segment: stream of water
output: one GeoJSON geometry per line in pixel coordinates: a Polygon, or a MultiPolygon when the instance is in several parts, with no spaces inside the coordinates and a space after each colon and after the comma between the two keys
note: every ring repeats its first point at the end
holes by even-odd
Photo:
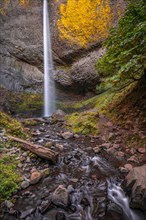
{"type": "Polygon", "coordinates": [[[108,181],[108,195],[109,199],[119,206],[121,208],[123,215],[123,220],[144,220],[144,217],[137,211],[132,210],[129,206],[129,199],[125,194],[123,190],[120,185],[120,183],[115,183],[115,182],[111,180],[112,181],[108,181]]]}
{"type": "Polygon", "coordinates": [[[50,141],[54,143],[51,149],[59,152],[59,157],[56,164],[52,164],[48,161],[35,159],[34,157],[30,158],[30,163],[25,161],[25,171],[23,174],[26,179],[30,177],[30,173],[34,166],[37,170],[41,170],[49,166],[49,175],[37,184],[28,186],[30,187],[20,191],[19,191],[15,198],[16,200],[15,207],[16,213],[10,213],[3,209],[3,220],[17,220],[21,219],[28,220],[146,220],[141,212],[135,211],[129,207],[129,202],[128,198],[125,194],[120,185],[120,179],[118,170],[113,160],[109,162],[104,155],[97,155],[88,147],[97,145],[99,140],[95,138],[92,143],[90,137],[83,136],[79,136],[79,138],[63,139],[59,133],[60,129],[59,124],[49,124],[48,118],[45,118],[46,124],[44,122],[34,129],[39,132],[39,136],[34,136],[33,140],[36,144],[40,143],[44,144],[50,141]],[[58,194],[58,201],[64,201],[67,192],[68,201],[66,206],[62,202],[54,203],[53,196],[56,189],[62,186],[65,188],[65,193],[58,194]],[[59,144],[63,145],[63,150],[59,151],[55,144],[59,144]]]}
{"type": "Polygon", "coordinates": [[[54,112],[55,108],[54,99],[55,101],[55,93],[54,82],[52,78],[53,67],[52,50],[51,45],[50,28],[49,19],[48,4],[47,0],[44,0],[43,13],[43,27],[44,45],[44,116],[47,117],[51,115],[54,112]]]}

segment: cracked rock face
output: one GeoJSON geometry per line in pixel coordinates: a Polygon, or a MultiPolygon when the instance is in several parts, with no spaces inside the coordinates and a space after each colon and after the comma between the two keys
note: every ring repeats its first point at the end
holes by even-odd
{"type": "MultiPolygon", "coordinates": [[[[29,6],[26,8],[19,6],[17,0],[13,0],[8,8],[5,16],[0,14],[0,85],[7,89],[17,91],[33,91],[42,92],[43,74],[43,0],[33,0],[29,1],[29,6]]],[[[99,57],[104,53],[102,48],[100,50],[100,42],[95,42],[86,49],[76,45],[60,39],[58,29],[56,24],[58,19],[60,18],[59,9],[60,3],[66,2],[66,0],[57,1],[53,0],[49,0],[49,6],[50,24],[52,43],[54,66],[55,66],[54,77],[59,89],[70,89],[76,92],[87,92],[95,89],[95,85],[99,82],[99,77],[95,69],[95,65],[99,57]]],[[[119,1],[115,0],[111,4],[115,4],[119,1]]]]}
{"type": "Polygon", "coordinates": [[[8,8],[7,13],[5,16],[0,15],[1,22],[0,29],[0,81],[2,86],[8,89],[18,91],[24,90],[28,91],[35,90],[39,90],[39,86],[42,87],[42,83],[43,75],[41,70],[43,58],[42,35],[42,30],[41,15],[42,17],[41,8],[41,1],[31,1],[31,5],[30,5],[29,9],[23,9],[22,7],[16,6],[16,1],[12,1],[12,5],[8,8]]]}

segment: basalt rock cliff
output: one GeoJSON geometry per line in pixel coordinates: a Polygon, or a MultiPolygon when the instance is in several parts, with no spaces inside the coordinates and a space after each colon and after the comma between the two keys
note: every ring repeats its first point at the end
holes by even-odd
{"type": "MultiPolygon", "coordinates": [[[[13,0],[7,9],[5,15],[0,14],[0,85],[7,89],[17,91],[42,91],[43,75],[43,0],[31,0],[27,8],[24,8],[18,4],[18,0],[13,0]]],[[[84,92],[95,89],[95,85],[100,81],[99,77],[94,67],[97,60],[105,51],[101,47],[101,41],[104,39],[99,39],[93,38],[93,42],[90,41],[85,47],[69,41],[66,39],[60,38],[60,31],[58,27],[58,20],[61,19],[61,14],[60,10],[61,4],[65,6],[67,2],[66,0],[62,0],[58,1],[54,0],[50,0],[49,3],[50,20],[53,56],[55,70],[53,76],[60,89],[65,88],[80,92],[84,92]]],[[[118,0],[108,1],[111,9],[110,13],[114,14],[111,22],[115,24],[117,20],[119,11],[118,12],[120,6],[121,14],[125,7],[124,0],[119,5],[118,0]]]]}

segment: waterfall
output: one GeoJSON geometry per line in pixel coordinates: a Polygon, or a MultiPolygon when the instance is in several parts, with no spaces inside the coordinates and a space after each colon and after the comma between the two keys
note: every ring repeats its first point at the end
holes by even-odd
{"type": "Polygon", "coordinates": [[[51,76],[53,72],[53,61],[52,56],[51,41],[49,23],[49,19],[48,4],[47,0],[44,0],[43,13],[43,28],[44,46],[44,116],[47,117],[51,115],[55,109],[55,102],[54,104],[55,98],[55,93],[54,82],[51,76]]]}
{"type": "Polygon", "coordinates": [[[116,183],[111,181],[108,181],[108,195],[109,199],[119,206],[119,208],[120,206],[123,212],[123,219],[126,220],[144,220],[144,218],[141,214],[141,213],[135,210],[132,210],[129,206],[129,201],[128,197],[125,194],[123,190],[120,185],[116,183]]]}

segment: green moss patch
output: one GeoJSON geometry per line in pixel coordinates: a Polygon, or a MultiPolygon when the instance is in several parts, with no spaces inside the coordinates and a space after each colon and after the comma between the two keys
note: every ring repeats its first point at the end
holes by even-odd
{"type": "Polygon", "coordinates": [[[75,113],[70,116],[67,117],[67,122],[68,120],[69,125],[75,133],[79,133],[79,132],[83,134],[96,134],[98,133],[97,124],[98,118],[98,114],[96,112],[92,112],[88,111],[89,112],[83,112],[79,114],[80,113],[75,113]]]}
{"type": "Polygon", "coordinates": [[[5,129],[7,133],[8,134],[21,137],[25,137],[28,135],[25,132],[23,127],[21,123],[18,121],[12,118],[10,118],[12,117],[4,113],[0,112],[0,129],[5,129]]]}
{"type": "Polygon", "coordinates": [[[69,124],[71,129],[75,132],[80,132],[84,134],[97,134],[99,133],[98,124],[98,115],[103,114],[107,117],[113,118],[113,114],[116,115],[116,108],[125,98],[136,86],[138,82],[135,82],[122,89],[117,91],[109,90],[103,93],[92,98],[82,102],[83,103],[77,103],[76,106],[78,109],[86,106],[86,108],[90,108],[91,110],[86,111],[79,113],[74,113],[67,117],[67,120],[69,124]]]}
{"type": "Polygon", "coordinates": [[[20,176],[17,171],[16,169],[17,165],[15,158],[13,158],[7,155],[4,155],[0,160],[0,202],[2,202],[2,201],[10,198],[17,190],[19,186],[19,180],[20,176]]]}

